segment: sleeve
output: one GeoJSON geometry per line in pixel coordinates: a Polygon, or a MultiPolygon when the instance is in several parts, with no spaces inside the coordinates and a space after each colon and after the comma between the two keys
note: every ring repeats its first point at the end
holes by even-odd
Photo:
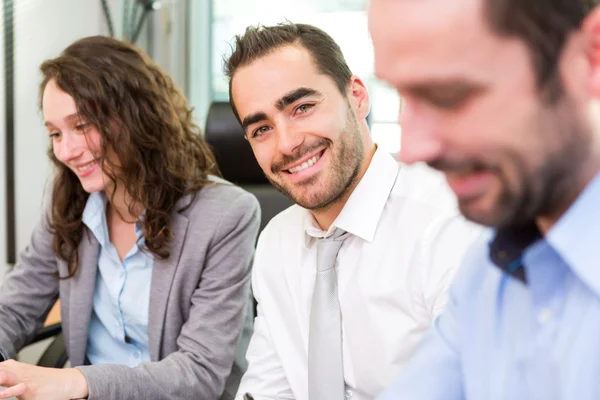
{"type": "Polygon", "coordinates": [[[446,213],[433,221],[425,233],[420,249],[420,266],[422,277],[423,302],[432,319],[441,313],[447,304],[449,288],[469,249],[481,235],[483,228],[466,220],[462,215],[453,213],[446,213]]]}
{"type": "Polygon", "coordinates": [[[265,250],[265,233],[259,240],[253,271],[252,284],[254,295],[258,303],[257,314],[254,324],[254,332],[251,339],[246,357],[249,364],[248,368],[242,379],[237,395],[235,400],[242,400],[245,393],[250,393],[255,400],[275,400],[294,399],[293,394],[282,365],[274,345],[262,305],[261,286],[262,281],[261,276],[265,270],[262,265],[264,261],[262,255],[265,250]]]}
{"type": "Polygon", "coordinates": [[[166,399],[214,400],[220,396],[232,365],[239,336],[244,320],[249,293],[250,267],[260,220],[260,209],[256,198],[245,191],[242,196],[234,200],[221,218],[221,223],[215,233],[212,247],[208,251],[200,283],[190,300],[192,304],[190,315],[177,340],[178,350],[157,362],[144,363],[135,368],[117,365],[98,365],[78,367],[87,379],[90,400],[101,399],[138,399],[143,398],[166,399]]]}
{"type": "Polygon", "coordinates": [[[52,249],[52,234],[49,230],[45,213],[33,231],[29,245],[20,255],[18,263],[5,277],[0,288],[0,348],[7,358],[13,358],[19,350],[31,340],[37,330],[41,328],[49,311],[58,297],[59,285],[57,264],[56,257],[52,249]]]}

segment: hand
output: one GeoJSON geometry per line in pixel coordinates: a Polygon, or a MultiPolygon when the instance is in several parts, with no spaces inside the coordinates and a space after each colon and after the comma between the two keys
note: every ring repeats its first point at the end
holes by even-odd
{"type": "Polygon", "coordinates": [[[88,397],[88,389],[87,382],[83,374],[77,369],[72,368],[64,369],[48,368],[40,367],[19,362],[13,360],[9,360],[4,362],[0,362],[0,386],[6,386],[6,389],[0,390],[0,399],[5,399],[15,396],[20,400],[60,400],[83,399],[88,397]]]}

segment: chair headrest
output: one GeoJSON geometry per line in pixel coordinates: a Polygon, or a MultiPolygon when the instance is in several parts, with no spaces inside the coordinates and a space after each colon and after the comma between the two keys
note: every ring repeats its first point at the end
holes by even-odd
{"type": "Polygon", "coordinates": [[[210,106],[206,122],[205,133],[205,139],[212,148],[215,154],[216,159],[224,179],[239,185],[256,184],[269,183],[265,176],[255,158],[250,145],[244,136],[243,131],[232,110],[229,102],[213,102],[210,106]]]}

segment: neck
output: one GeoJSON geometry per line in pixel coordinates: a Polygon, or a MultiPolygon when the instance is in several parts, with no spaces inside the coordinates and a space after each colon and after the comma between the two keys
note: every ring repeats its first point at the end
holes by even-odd
{"type": "Polygon", "coordinates": [[[317,210],[312,210],[311,213],[321,229],[325,231],[328,230],[331,225],[341,212],[354,190],[365,174],[371,162],[373,156],[377,148],[378,147],[371,142],[369,147],[365,147],[367,153],[357,176],[354,181],[342,197],[325,207],[317,210]]]}
{"type": "Polygon", "coordinates": [[[536,222],[542,235],[546,235],[548,232],[568,210],[581,194],[597,173],[600,172],[600,167],[593,171],[592,171],[586,175],[584,179],[576,186],[576,188],[571,195],[565,197],[564,201],[562,202],[554,208],[553,212],[546,215],[541,215],[536,218],[536,222]]]}
{"type": "Polygon", "coordinates": [[[121,185],[119,185],[112,190],[107,190],[106,193],[109,205],[106,212],[113,216],[117,216],[124,221],[130,223],[135,223],[135,222],[141,213],[141,206],[135,205],[130,211],[130,205],[132,202],[131,197],[126,193],[125,188],[121,185]]]}
{"type": "Polygon", "coordinates": [[[594,139],[591,143],[595,144],[587,161],[581,167],[578,177],[574,179],[573,189],[551,212],[546,215],[541,215],[536,218],[536,222],[542,235],[546,235],[549,231],[567,211],[600,171],[600,129],[595,129],[594,139]]]}
{"type": "Polygon", "coordinates": [[[536,218],[536,222],[541,233],[545,235],[557,222],[572,205],[586,188],[591,181],[600,171],[600,100],[595,99],[587,105],[586,112],[589,123],[591,139],[588,145],[589,151],[586,160],[581,166],[577,178],[573,179],[574,183],[572,192],[564,198],[562,202],[553,211],[547,215],[541,215],[536,218]]]}

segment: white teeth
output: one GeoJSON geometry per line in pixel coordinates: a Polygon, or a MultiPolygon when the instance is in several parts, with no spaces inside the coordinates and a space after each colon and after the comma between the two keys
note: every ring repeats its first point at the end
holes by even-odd
{"type": "Polygon", "coordinates": [[[289,172],[293,174],[301,171],[304,170],[313,165],[319,160],[321,155],[319,154],[306,161],[300,165],[293,168],[289,169],[289,172]]]}
{"type": "Polygon", "coordinates": [[[97,163],[95,162],[97,161],[92,161],[82,166],[78,167],[77,168],[78,171],[82,172],[88,169],[97,163]]]}

